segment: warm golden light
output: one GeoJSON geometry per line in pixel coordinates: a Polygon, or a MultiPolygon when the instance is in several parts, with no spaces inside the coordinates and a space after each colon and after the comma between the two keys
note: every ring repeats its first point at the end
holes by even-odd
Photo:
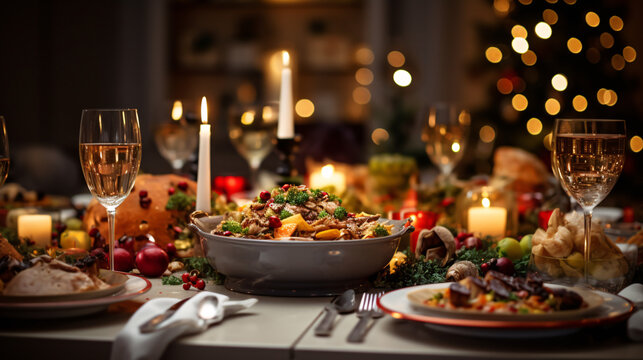
{"type": "Polygon", "coordinates": [[[574,37],[571,37],[567,42],[567,46],[570,52],[577,54],[581,52],[582,50],[582,44],[580,40],[574,37]]]}
{"type": "Polygon", "coordinates": [[[487,48],[486,52],[485,50],[485,55],[488,61],[492,63],[497,63],[501,61],[502,59],[502,52],[496,47],[491,47],[487,48]]]}
{"type": "Polygon", "coordinates": [[[552,138],[552,133],[550,132],[545,137],[544,136],[543,143],[546,149],[550,151],[552,150],[552,146],[551,142],[552,138]]]}
{"type": "Polygon", "coordinates": [[[389,64],[390,65],[398,68],[404,65],[405,61],[405,56],[399,51],[395,50],[390,52],[387,55],[387,60],[389,64]]]}
{"type": "Polygon", "coordinates": [[[610,34],[606,32],[605,32],[601,34],[599,39],[602,46],[607,49],[612,47],[614,44],[614,37],[610,34]]]}
{"type": "Polygon", "coordinates": [[[499,13],[504,15],[504,14],[508,13],[510,8],[510,4],[509,0],[494,0],[494,4],[493,5],[495,10],[499,13]]]}
{"type": "Polygon", "coordinates": [[[586,23],[591,27],[597,27],[600,23],[600,17],[594,12],[591,11],[586,13],[585,18],[586,23]]]}
{"type": "Polygon", "coordinates": [[[514,51],[520,54],[522,54],[528,51],[529,49],[529,45],[526,39],[521,37],[517,37],[512,40],[512,47],[514,51]]]}
{"type": "Polygon", "coordinates": [[[607,89],[603,88],[602,88],[597,91],[597,102],[598,100],[599,104],[606,105],[607,103],[608,97],[606,101],[607,91],[607,89]]]}
{"type": "Polygon", "coordinates": [[[526,125],[526,127],[528,131],[531,135],[537,135],[541,133],[542,129],[543,128],[542,123],[539,119],[534,117],[534,118],[529,119],[526,125]]]}
{"type": "Polygon", "coordinates": [[[519,2],[523,5],[530,5],[532,2],[532,0],[519,0],[519,2]]]}
{"type": "Polygon", "coordinates": [[[557,74],[553,76],[551,80],[552,86],[555,90],[559,91],[563,91],[567,88],[568,84],[567,78],[563,75],[561,74],[557,74]]]}
{"type": "Polygon", "coordinates": [[[527,32],[526,28],[520,25],[516,25],[512,27],[511,32],[511,33],[514,38],[518,37],[525,38],[528,36],[528,32],[527,32]]]}
{"type": "Polygon", "coordinates": [[[323,166],[321,169],[321,175],[326,178],[330,178],[333,176],[334,172],[334,166],[331,164],[330,164],[323,166]]]}
{"type": "Polygon", "coordinates": [[[531,50],[528,50],[528,51],[521,55],[521,59],[525,65],[529,66],[533,66],[537,61],[537,57],[535,53],[531,50]]]}
{"type": "Polygon", "coordinates": [[[486,143],[490,143],[494,141],[495,137],[495,132],[494,128],[488,125],[486,125],[481,128],[479,132],[479,136],[481,140],[482,141],[486,143]]]}
{"type": "Polygon", "coordinates": [[[369,69],[364,67],[358,69],[355,74],[355,78],[357,82],[361,85],[366,86],[370,85],[373,81],[374,79],[374,75],[372,71],[369,69]]]}
{"type": "Polygon", "coordinates": [[[497,82],[497,88],[499,92],[506,95],[512,92],[513,88],[513,86],[512,82],[508,79],[503,77],[504,78],[500,78],[497,82]]]}
{"type": "Polygon", "coordinates": [[[451,150],[456,153],[460,151],[461,147],[459,143],[458,142],[454,142],[451,147],[451,150]]]}
{"type": "Polygon", "coordinates": [[[569,5],[572,5],[576,3],[576,0],[564,0],[565,3],[569,5]]]}
{"type": "Polygon", "coordinates": [[[373,141],[376,145],[380,145],[389,140],[389,135],[388,131],[382,128],[377,128],[375,129],[374,129],[371,135],[372,142],[373,141]]]}
{"type": "Polygon", "coordinates": [[[358,87],[353,90],[352,96],[354,102],[360,105],[364,105],[369,103],[371,99],[371,94],[370,92],[367,88],[363,87],[358,87]]]}
{"type": "Polygon", "coordinates": [[[624,23],[622,19],[620,17],[616,16],[612,16],[609,20],[610,27],[615,31],[620,31],[623,29],[624,23]]]}
{"type": "Polygon", "coordinates": [[[630,140],[630,147],[633,152],[637,153],[643,150],[643,138],[637,135],[638,136],[633,136],[630,140]]]}
{"type": "Polygon", "coordinates": [[[605,105],[609,106],[613,106],[617,103],[618,99],[617,93],[613,90],[609,89],[605,91],[604,96],[605,105]]]}
{"type": "Polygon", "coordinates": [[[631,62],[635,61],[637,55],[636,51],[633,47],[629,46],[626,46],[623,50],[623,57],[625,60],[626,61],[631,63],[631,62]]]}
{"type": "Polygon", "coordinates": [[[244,125],[250,125],[254,122],[255,118],[255,111],[250,110],[252,111],[247,111],[242,114],[241,117],[240,122],[244,125]]]}
{"type": "Polygon", "coordinates": [[[520,94],[516,94],[512,99],[512,106],[515,110],[519,111],[523,111],[527,108],[528,104],[528,100],[527,99],[524,95],[520,94]]]}
{"type": "Polygon", "coordinates": [[[202,123],[204,124],[208,123],[208,116],[207,101],[205,96],[203,96],[201,103],[201,115],[202,123]]]}
{"type": "Polygon", "coordinates": [[[552,34],[552,30],[548,23],[544,22],[539,22],[535,27],[535,31],[537,36],[543,39],[547,39],[551,37],[552,34]]]}
{"type": "Polygon", "coordinates": [[[578,112],[582,112],[586,110],[588,105],[587,99],[584,96],[580,95],[576,95],[573,99],[572,104],[574,109],[578,112]]]}
{"type": "Polygon", "coordinates": [[[558,15],[557,14],[554,10],[548,9],[547,9],[543,11],[543,20],[549,24],[549,25],[553,25],[557,23],[558,19],[558,15]]]}
{"type": "Polygon", "coordinates": [[[262,118],[264,122],[269,123],[273,123],[277,121],[278,119],[273,109],[273,107],[269,106],[264,106],[262,110],[262,118]]]}
{"type": "Polygon", "coordinates": [[[183,113],[183,109],[182,102],[178,100],[173,103],[172,113],[171,111],[171,116],[174,121],[179,121],[181,118],[183,113]]]}
{"type": "Polygon", "coordinates": [[[561,108],[559,101],[553,98],[549,98],[545,103],[545,108],[546,112],[550,115],[555,115],[559,113],[561,108]]]}
{"type": "Polygon", "coordinates": [[[288,52],[286,51],[282,51],[282,64],[285,68],[286,67],[290,66],[290,56],[288,52]]]}
{"type": "Polygon", "coordinates": [[[406,87],[410,85],[412,81],[412,77],[410,73],[408,71],[401,69],[399,69],[395,71],[393,75],[393,79],[396,84],[401,87],[406,87]]]}
{"type": "Polygon", "coordinates": [[[484,197],[481,201],[482,206],[485,208],[489,208],[490,206],[490,200],[486,197],[484,197]]]}
{"type": "Polygon", "coordinates": [[[357,62],[358,63],[362,65],[369,65],[373,63],[374,59],[374,55],[372,50],[366,47],[362,47],[357,50],[355,54],[355,58],[357,62]]]}
{"type": "Polygon", "coordinates": [[[307,118],[313,115],[314,111],[315,111],[315,107],[312,101],[308,99],[301,99],[296,102],[295,107],[295,111],[297,115],[303,118],[307,118]]]}
{"type": "Polygon", "coordinates": [[[625,66],[625,60],[622,55],[618,54],[614,54],[611,59],[611,63],[612,67],[616,70],[622,70],[625,66]]]}
{"type": "Polygon", "coordinates": [[[257,96],[257,92],[254,84],[250,82],[246,82],[239,85],[236,91],[237,97],[240,103],[250,104],[255,102],[257,96]]]}

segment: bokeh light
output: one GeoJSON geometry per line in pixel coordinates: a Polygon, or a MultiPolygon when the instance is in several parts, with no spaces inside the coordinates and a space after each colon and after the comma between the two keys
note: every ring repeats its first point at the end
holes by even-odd
{"type": "Polygon", "coordinates": [[[574,5],[576,2],[576,0],[564,0],[565,3],[569,5],[574,5]]]}
{"type": "Polygon", "coordinates": [[[552,134],[550,131],[543,139],[543,143],[546,149],[550,151],[552,150],[552,146],[551,142],[552,138],[552,134]]]}
{"type": "Polygon", "coordinates": [[[600,60],[601,58],[600,52],[598,49],[591,47],[593,48],[589,48],[586,53],[586,57],[589,62],[593,64],[597,64],[600,60]]]}
{"type": "Polygon", "coordinates": [[[584,96],[580,95],[576,95],[573,99],[572,104],[574,109],[578,112],[582,112],[586,110],[588,104],[587,100],[584,96]]]}
{"type": "Polygon", "coordinates": [[[623,50],[623,56],[626,61],[631,63],[631,62],[635,61],[637,55],[636,51],[633,47],[629,46],[626,46],[623,50]]]}
{"type": "Polygon", "coordinates": [[[459,152],[461,148],[460,144],[457,141],[453,143],[451,147],[451,150],[455,153],[459,152]]]}
{"type": "Polygon", "coordinates": [[[528,106],[528,101],[526,97],[524,95],[520,94],[516,94],[512,99],[512,107],[517,111],[524,111],[528,106]]]}
{"type": "Polygon", "coordinates": [[[356,71],[355,76],[355,78],[357,82],[361,85],[365,86],[369,85],[373,82],[374,78],[374,74],[373,73],[370,69],[366,68],[360,68],[356,71]]]}
{"type": "Polygon", "coordinates": [[[529,66],[533,66],[537,61],[537,57],[534,51],[530,50],[528,50],[528,51],[521,55],[521,59],[525,65],[529,66]]]}
{"type": "Polygon", "coordinates": [[[181,119],[183,114],[183,108],[182,103],[179,99],[173,103],[172,113],[171,111],[171,116],[173,120],[177,121],[181,119]]]}
{"type": "Polygon", "coordinates": [[[396,84],[401,87],[406,87],[410,85],[412,81],[412,77],[410,73],[408,71],[401,69],[399,69],[395,71],[393,75],[393,79],[396,84]]]}
{"type": "Polygon", "coordinates": [[[600,104],[605,105],[606,103],[606,95],[607,89],[603,88],[602,88],[597,91],[597,100],[599,103],[600,104]]]}
{"type": "Polygon", "coordinates": [[[494,6],[495,11],[496,11],[502,15],[506,15],[509,12],[510,8],[510,4],[509,0],[494,0],[493,6],[494,6]]]}
{"type": "Polygon", "coordinates": [[[550,25],[552,25],[556,24],[558,20],[558,16],[556,12],[555,11],[550,9],[547,9],[543,11],[543,20],[550,25]]]}
{"type": "Polygon", "coordinates": [[[520,25],[516,25],[512,27],[511,32],[511,33],[514,38],[518,37],[527,38],[528,34],[526,28],[520,25]]]}
{"type": "Polygon", "coordinates": [[[600,23],[600,17],[594,12],[591,11],[586,13],[585,18],[586,23],[591,27],[597,27],[600,23]]]}
{"type": "Polygon", "coordinates": [[[405,56],[399,51],[395,50],[390,52],[387,55],[387,60],[389,64],[390,65],[394,67],[398,68],[404,65],[405,61],[405,56]]]}
{"type": "Polygon", "coordinates": [[[580,40],[574,37],[571,37],[567,42],[567,46],[570,52],[577,54],[581,52],[582,50],[582,44],[580,40]]]}
{"type": "Polygon", "coordinates": [[[542,129],[543,128],[542,123],[539,119],[534,117],[534,118],[529,119],[526,125],[526,127],[528,131],[531,135],[537,135],[541,133],[542,129]]]}
{"type": "Polygon", "coordinates": [[[241,116],[240,122],[244,125],[250,125],[254,122],[255,118],[255,111],[250,110],[243,113],[241,116]]]}
{"type": "Polygon", "coordinates": [[[623,29],[624,23],[622,19],[620,17],[616,16],[612,16],[609,20],[610,27],[615,31],[620,31],[623,29]]]}
{"type": "Polygon", "coordinates": [[[618,99],[618,96],[616,92],[610,89],[609,89],[602,88],[597,91],[597,99],[600,104],[608,106],[613,106],[617,103],[618,99]]]}
{"type": "Polygon", "coordinates": [[[545,22],[539,22],[535,27],[535,31],[537,36],[543,39],[547,39],[551,37],[552,33],[552,30],[550,26],[545,22]]]}
{"type": "Polygon", "coordinates": [[[490,143],[494,141],[496,135],[495,132],[494,128],[488,125],[485,125],[480,129],[479,134],[480,140],[486,143],[490,143]]]}
{"type": "Polygon", "coordinates": [[[373,51],[369,48],[365,47],[361,47],[359,48],[358,48],[355,54],[355,58],[358,64],[365,65],[369,65],[373,63],[374,59],[374,55],[373,51]]]}
{"type": "Polygon", "coordinates": [[[555,115],[559,113],[561,109],[561,107],[559,101],[553,98],[549,98],[545,103],[545,108],[546,112],[550,115],[555,115]]]}
{"type": "Polygon", "coordinates": [[[491,47],[487,48],[486,52],[485,50],[485,55],[488,61],[492,63],[497,63],[501,61],[502,59],[502,52],[496,47],[491,47]]]}
{"type": "Polygon", "coordinates": [[[372,142],[376,144],[376,145],[380,145],[389,140],[390,135],[389,135],[388,131],[382,128],[377,128],[375,129],[374,129],[371,135],[372,142]]]}
{"type": "Polygon", "coordinates": [[[614,44],[614,37],[610,34],[611,33],[605,32],[601,34],[599,39],[602,46],[607,49],[611,48],[614,44]]]}
{"type": "Polygon", "coordinates": [[[625,60],[622,55],[618,54],[614,54],[611,59],[611,63],[612,67],[616,70],[622,70],[625,66],[625,60]]]}
{"type": "Polygon", "coordinates": [[[568,84],[567,78],[563,75],[561,74],[557,74],[552,77],[551,82],[553,88],[558,91],[563,91],[567,88],[568,84]]]}
{"type": "Polygon", "coordinates": [[[503,77],[498,80],[496,85],[499,92],[506,95],[512,92],[513,90],[513,85],[512,81],[508,79],[503,77]]]}
{"type": "Polygon", "coordinates": [[[641,136],[635,135],[637,136],[633,136],[630,140],[630,147],[633,152],[637,153],[643,150],[643,138],[639,137],[641,136]]]}
{"type": "Polygon", "coordinates": [[[528,51],[529,49],[529,45],[526,39],[521,37],[517,37],[512,40],[512,47],[517,53],[522,54],[528,51]]]}
{"type": "Polygon", "coordinates": [[[519,0],[519,2],[523,5],[530,5],[532,2],[532,0],[519,0]]]}
{"type": "Polygon", "coordinates": [[[369,103],[371,99],[371,94],[369,90],[367,88],[363,87],[358,87],[353,90],[352,94],[353,100],[356,103],[360,105],[364,105],[369,103]]]}
{"type": "Polygon", "coordinates": [[[311,100],[307,99],[300,99],[295,105],[295,111],[297,115],[303,118],[307,118],[313,115],[315,108],[314,104],[311,100]]]}

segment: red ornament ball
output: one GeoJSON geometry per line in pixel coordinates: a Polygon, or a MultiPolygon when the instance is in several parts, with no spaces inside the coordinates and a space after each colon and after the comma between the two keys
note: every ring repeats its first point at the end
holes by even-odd
{"type": "Polygon", "coordinates": [[[166,252],[157,246],[147,246],[139,251],[136,256],[136,266],[142,274],[148,277],[158,277],[164,273],[169,263],[169,259],[166,252]]]}

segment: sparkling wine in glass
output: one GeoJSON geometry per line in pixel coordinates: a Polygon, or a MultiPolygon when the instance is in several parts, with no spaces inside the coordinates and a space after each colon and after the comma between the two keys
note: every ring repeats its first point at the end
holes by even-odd
{"type": "Polygon", "coordinates": [[[160,125],[155,132],[155,142],[160,153],[171,165],[175,173],[179,173],[188,159],[195,151],[198,144],[198,127],[187,124],[182,116],[182,105],[180,101],[176,101],[173,107],[172,114],[172,122],[160,125]]]}
{"type": "Polygon", "coordinates": [[[250,179],[252,190],[256,190],[258,186],[256,176],[258,170],[261,163],[271,150],[273,146],[273,139],[276,135],[278,109],[276,104],[240,106],[236,106],[232,108],[229,120],[229,137],[239,153],[245,158],[249,165],[251,174],[250,179]]]}
{"type": "Polygon", "coordinates": [[[555,173],[567,193],[576,200],[583,209],[585,238],[584,247],[584,273],[585,283],[589,284],[591,253],[591,222],[593,209],[607,196],[614,186],[623,168],[624,162],[626,141],[625,120],[563,119],[557,119],[554,130],[553,137],[552,166],[556,169],[555,173]]]}
{"type": "Polygon", "coordinates": [[[116,109],[114,110],[83,110],[81,118],[79,141],[80,162],[86,182],[90,191],[107,210],[109,229],[109,243],[110,269],[114,271],[114,254],[115,220],[116,208],[126,199],[134,185],[141,161],[141,137],[137,109],[116,109]]]}
{"type": "Polygon", "coordinates": [[[5,120],[3,116],[0,116],[0,187],[3,185],[7,177],[10,163],[9,158],[9,153],[8,138],[7,136],[5,120]]]}
{"type": "Polygon", "coordinates": [[[470,116],[468,112],[453,104],[437,104],[429,109],[426,115],[422,137],[426,145],[425,149],[427,154],[433,163],[439,168],[442,177],[448,180],[455,167],[459,162],[463,155],[469,131],[470,123],[470,116]]]}

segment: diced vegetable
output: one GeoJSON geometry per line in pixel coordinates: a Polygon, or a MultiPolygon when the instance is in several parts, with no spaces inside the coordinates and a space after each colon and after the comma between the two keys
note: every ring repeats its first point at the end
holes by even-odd
{"type": "Polygon", "coordinates": [[[323,240],[332,240],[337,239],[340,235],[340,230],[336,229],[328,229],[330,230],[325,230],[317,233],[315,236],[316,239],[323,240]]]}
{"type": "Polygon", "coordinates": [[[232,220],[230,220],[222,223],[221,228],[222,231],[229,231],[233,233],[241,233],[242,231],[242,227],[240,223],[236,221],[232,220]]]}
{"type": "Polygon", "coordinates": [[[297,230],[302,231],[313,231],[313,227],[305,221],[301,214],[297,214],[291,216],[284,219],[282,219],[282,224],[286,224],[293,223],[297,224],[297,230]]]}
{"type": "Polygon", "coordinates": [[[274,231],[274,237],[277,238],[284,238],[292,236],[296,230],[298,225],[295,223],[290,223],[288,224],[283,224],[278,229],[277,227],[274,231]]]}

